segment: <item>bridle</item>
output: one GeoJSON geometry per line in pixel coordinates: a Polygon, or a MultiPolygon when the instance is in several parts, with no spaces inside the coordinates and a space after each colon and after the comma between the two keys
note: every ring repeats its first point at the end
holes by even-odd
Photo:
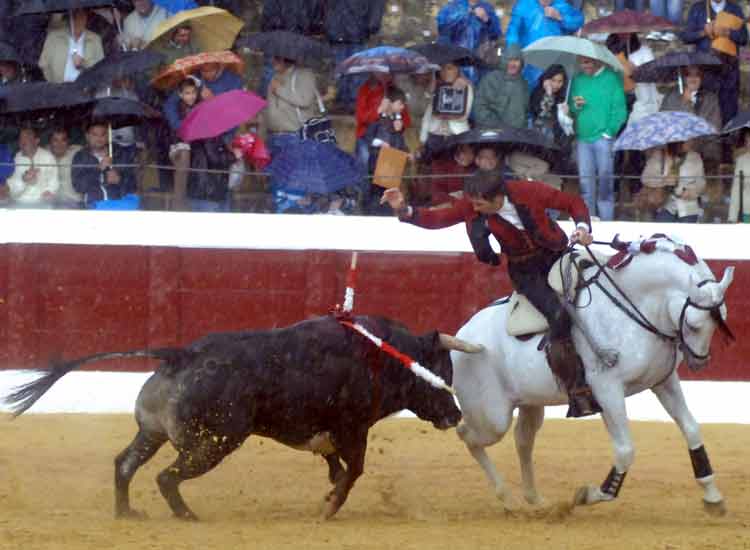
{"type": "MultiPolygon", "coordinates": [[[[589,247],[585,246],[590,258],[597,267],[597,272],[588,279],[582,282],[579,288],[585,288],[591,285],[595,285],[609,298],[612,303],[638,325],[655,335],[678,346],[684,352],[688,353],[698,361],[706,361],[710,356],[710,348],[707,354],[696,353],[686,340],[684,330],[685,320],[688,307],[693,307],[697,309],[710,312],[712,319],[716,322],[718,327],[727,339],[734,341],[735,337],[722,317],[720,309],[725,302],[724,297],[719,303],[708,306],[703,306],[694,302],[689,295],[685,300],[680,313],[677,332],[673,334],[668,334],[658,328],[645,316],[625,293],[616,283],[598,260],[589,247]],[[603,274],[622,299],[620,299],[599,281],[599,276],[603,274]]],[[[696,286],[701,287],[710,282],[716,283],[716,279],[704,279],[696,286]]]]}

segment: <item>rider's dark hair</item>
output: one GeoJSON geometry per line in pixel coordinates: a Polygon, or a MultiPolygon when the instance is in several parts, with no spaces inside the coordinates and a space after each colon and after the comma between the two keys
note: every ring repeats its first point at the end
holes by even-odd
{"type": "Polygon", "coordinates": [[[471,197],[478,197],[487,200],[493,200],[496,196],[505,192],[505,186],[502,172],[494,170],[490,171],[479,170],[465,179],[463,191],[471,197]]]}

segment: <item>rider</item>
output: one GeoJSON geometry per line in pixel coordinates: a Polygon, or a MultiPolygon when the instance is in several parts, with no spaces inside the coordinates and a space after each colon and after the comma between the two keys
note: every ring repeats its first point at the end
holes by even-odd
{"type": "Polygon", "coordinates": [[[552,266],[568,247],[568,239],[559,225],[547,215],[546,210],[553,209],[569,214],[577,224],[570,239],[588,246],[592,241],[589,211],[580,197],[559,191],[543,183],[531,181],[504,180],[500,172],[481,170],[464,180],[464,198],[452,202],[449,207],[435,208],[414,208],[406,204],[403,194],[398,188],[387,189],[381,202],[388,203],[401,220],[428,229],[438,229],[464,222],[476,256],[481,262],[499,265],[499,258],[490,246],[489,235],[494,235],[507,259],[509,276],[516,291],[523,294],[546,318],[550,327],[549,336],[550,344],[547,353],[551,369],[564,384],[569,397],[568,416],[583,416],[601,411],[586,383],[581,361],[576,352],[571,337],[571,320],[555,291],[547,283],[548,274],[552,266]]]}

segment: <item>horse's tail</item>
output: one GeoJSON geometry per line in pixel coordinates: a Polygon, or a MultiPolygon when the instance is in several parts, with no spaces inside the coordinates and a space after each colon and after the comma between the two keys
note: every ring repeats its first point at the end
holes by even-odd
{"type": "Polygon", "coordinates": [[[66,374],[86,364],[111,359],[143,357],[158,359],[169,362],[181,363],[190,352],[182,348],[159,348],[159,349],[101,353],[92,355],[67,362],[61,362],[57,360],[51,360],[49,369],[41,376],[32,381],[17,387],[13,392],[4,398],[4,403],[10,406],[13,417],[17,417],[27,410],[43,396],[56,382],[66,374]]]}

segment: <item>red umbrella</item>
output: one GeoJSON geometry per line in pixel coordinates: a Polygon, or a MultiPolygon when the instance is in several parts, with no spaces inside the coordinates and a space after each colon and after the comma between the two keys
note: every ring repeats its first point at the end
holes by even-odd
{"type": "Polygon", "coordinates": [[[657,31],[659,32],[673,30],[677,28],[675,24],[664,18],[645,13],[638,12],[628,9],[616,12],[608,16],[597,19],[588,23],[581,29],[581,34],[586,35],[604,33],[635,33],[657,31]]]}
{"type": "Polygon", "coordinates": [[[183,121],[178,131],[179,138],[187,142],[216,137],[254,118],[267,104],[265,100],[253,93],[242,90],[233,90],[215,96],[198,104],[183,121]]]}

